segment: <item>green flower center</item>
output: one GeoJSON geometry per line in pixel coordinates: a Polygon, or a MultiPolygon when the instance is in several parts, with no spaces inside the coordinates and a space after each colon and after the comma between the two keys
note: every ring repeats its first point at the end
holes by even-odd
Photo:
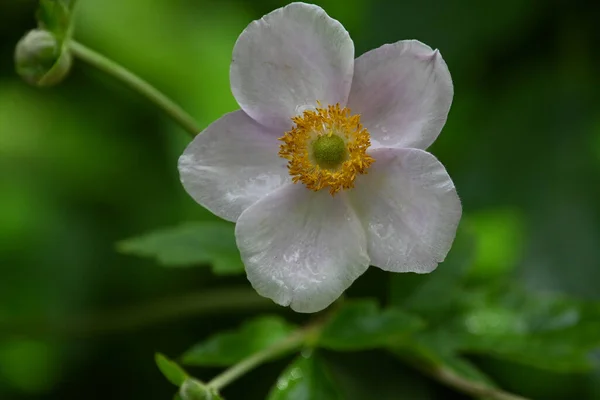
{"type": "Polygon", "coordinates": [[[335,169],[341,165],[348,157],[348,153],[346,143],[340,136],[333,134],[326,134],[318,137],[312,144],[312,153],[314,160],[321,168],[330,169],[335,169]]]}

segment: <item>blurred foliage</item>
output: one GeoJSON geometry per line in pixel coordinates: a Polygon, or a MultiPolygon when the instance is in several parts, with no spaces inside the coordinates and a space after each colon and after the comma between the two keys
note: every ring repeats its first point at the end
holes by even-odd
{"type": "Polygon", "coordinates": [[[234,224],[222,222],[201,222],[199,223],[190,223],[174,228],[151,233],[143,236],[123,241],[118,245],[119,250],[124,253],[142,256],[155,257],[162,265],[175,267],[186,266],[211,265],[213,273],[218,275],[239,274],[245,271],[237,249],[234,234],[234,224]]]}
{"type": "Polygon", "coordinates": [[[184,353],[182,357],[182,362],[187,365],[206,366],[229,366],[235,364],[252,355],[276,343],[291,334],[295,327],[279,317],[271,316],[262,316],[245,323],[238,331],[220,333],[194,346],[184,353]]]}
{"type": "Polygon", "coordinates": [[[181,386],[188,378],[188,374],[180,367],[173,361],[169,359],[162,354],[158,353],[155,356],[155,361],[158,367],[168,381],[177,386],[181,386]]]}
{"type": "MultiPolygon", "coordinates": [[[[597,27],[600,4],[583,0],[479,2],[422,0],[325,0],[317,2],[348,28],[359,54],[385,43],[413,37],[441,50],[455,81],[455,100],[445,129],[431,150],[447,167],[463,199],[465,240],[458,240],[447,260],[431,275],[391,275],[370,269],[347,293],[348,301],[325,329],[316,349],[263,366],[222,391],[229,399],[321,398],[366,399],[376,391],[380,399],[459,399],[463,397],[425,377],[433,365],[454,378],[500,387],[538,399],[600,399],[600,357],[589,349],[599,349],[600,249],[600,142],[599,54],[591,50],[600,39],[597,27]],[[382,306],[371,300],[352,300],[364,296],[375,297],[382,306]],[[416,365],[425,375],[411,371],[406,365],[416,365]]],[[[13,69],[13,48],[25,32],[36,27],[34,0],[0,1],[0,137],[0,396],[1,400],[42,399],[85,399],[172,398],[174,390],[151,362],[155,350],[181,355],[197,340],[214,361],[222,348],[240,357],[286,334],[286,325],[306,323],[305,317],[278,308],[277,327],[265,335],[248,309],[104,336],[68,337],[69,330],[14,332],[15,322],[49,321],[60,327],[65,318],[165,298],[238,284],[247,285],[244,277],[220,273],[240,271],[230,227],[196,205],[181,189],[175,163],[189,138],[142,99],[105,76],[78,63],[62,86],[40,91],[21,82],[13,69]],[[247,351],[234,335],[247,329],[256,342],[247,351]],[[168,266],[212,265],[208,268],[158,268],[153,258],[168,266]],[[128,254],[147,255],[146,259],[117,253],[115,243],[128,254]]],[[[286,3],[278,0],[80,0],[76,17],[74,37],[134,70],[183,105],[204,126],[236,106],[229,90],[228,74],[232,47],[239,33],[252,20],[286,3]]],[[[216,375],[225,362],[204,363],[189,373],[205,381],[216,375]]],[[[179,368],[164,357],[163,368],[179,368]]]]}

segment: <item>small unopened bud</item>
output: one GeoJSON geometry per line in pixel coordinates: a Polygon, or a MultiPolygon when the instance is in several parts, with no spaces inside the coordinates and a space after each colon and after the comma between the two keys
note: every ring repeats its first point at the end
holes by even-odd
{"type": "Polygon", "coordinates": [[[213,398],[209,390],[203,383],[191,378],[187,378],[184,382],[180,388],[179,394],[183,400],[212,400],[213,398]]]}
{"type": "Polygon", "coordinates": [[[27,33],[18,43],[15,50],[15,65],[17,73],[27,82],[33,85],[40,86],[49,86],[57,84],[65,78],[71,68],[72,60],[71,54],[62,46],[52,33],[44,30],[35,29],[27,33]]]}

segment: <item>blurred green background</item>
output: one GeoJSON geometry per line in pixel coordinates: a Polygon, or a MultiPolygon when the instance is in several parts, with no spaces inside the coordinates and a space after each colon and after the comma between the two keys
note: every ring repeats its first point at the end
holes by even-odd
{"type": "MultiPolygon", "coordinates": [[[[111,330],[117,311],[139,305],[147,312],[166,304],[179,304],[179,295],[222,286],[249,286],[243,277],[214,277],[208,268],[161,268],[152,260],[118,254],[114,243],[147,231],[188,221],[216,219],[189,199],[179,183],[176,161],[190,138],[143,98],[79,61],[67,80],[57,88],[39,89],[28,86],[14,72],[12,56],[17,40],[35,25],[33,0],[2,0],[0,10],[0,400],[35,399],[170,399],[174,390],[152,363],[155,350],[177,354],[216,330],[234,327],[254,312],[246,310],[199,316],[166,312],[172,319],[111,330]]],[[[347,28],[355,42],[357,55],[386,43],[415,38],[441,50],[455,82],[455,98],[445,129],[431,151],[445,164],[463,200],[464,220],[472,226],[479,240],[472,275],[490,281],[507,272],[531,289],[567,293],[578,298],[600,299],[600,58],[599,2],[585,1],[509,0],[494,2],[415,0],[326,0],[316,2],[347,28]]],[[[233,43],[248,23],[287,2],[271,0],[81,0],[76,22],[75,38],[133,70],[172,97],[194,116],[203,127],[237,106],[229,90],[228,73],[233,43]]],[[[533,398],[600,399],[600,391],[581,377],[557,377],[537,371],[483,360],[484,369],[496,372],[509,387],[528,391],[533,398]]],[[[384,370],[396,369],[407,390],[399,399],[459,399],[463,397],[429,380],[385,355],[369,354],[335,356],[345,365],[374,362],[384,370]]],[[[262,399],[286,363],[278,362],[259,368],[223,392],[230,399],[262,399]]],[[[350,289],[349,294],[382,296],[389,276],[373,268],[350,289]]],[[[218,369],[198,369],[196,376],[209,379],[218,369]]],[[[289,311],[272,307],[273,311],[296,319],[289,311]]]]}

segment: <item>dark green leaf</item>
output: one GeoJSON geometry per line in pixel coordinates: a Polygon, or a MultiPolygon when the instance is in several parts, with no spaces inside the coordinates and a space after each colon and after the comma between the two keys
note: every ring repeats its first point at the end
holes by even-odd
{"type": "Polygon", "coordinates": [[[210,366],[227,366],[232,365],[257,352],[272,345],[288,336],[294,331],[295,327],[278,316],[262,316],[246,323],[238,330],[217,334],[194,346],[182,356],[182,362],[187,365],[210,366]]]}
{"type": "Polygon", "coordinates": [[[591,366],[589,351],[600,346],[600,305],[593,303],[585,303],[554,296],[543,296],[522,290],[513,285],[497,285],[494,290],[490,288],[472,289],[462,297],[462,309],[440,324],[431,325],[427,330],[418,334],[419,345],[424,352],[433,350],[435,354],[451,357],[464,353],[490,356],[546,370],[561,372],[579,372],[588,370],[591,366]]]}
{"type": "Polygon", "coordinates": [[[202,265],[211,265],[214,273],[220,275],[242,273],[244,269],[236,245],[233,225],[225,222],[196,222],[154,232],[138,237],[126,240],[120,243],[118,247],[121,252],[134,255],[155,258],[163,265],[169,267],[182,267],[202,265]]]}
{"type": "Polygon", "coordinates": [[[336,350],[360,350],[388,346],[402,341],[409,335],[422,327],[422,323],[420,319],[395,308],[380,310],[375,300],[364,300],[344,304],[340,309],[325,326],[319,340],[320,346],[336,350]]]}
{"type": "Polygon", "coordinates": [[[435,394],[440,390],[432,385],[429,379],[391,356],[381,351],[365,351],[348,353],[332,352],[328,353],[325,361],[330,370],[335,381],[343,395],[344,400],[364,400],[368,399],[385,400],[396,400],[400,399],[415,400],[431,400],[444,397],[435,394]]]}
{"type": "Polygon", "coordinates": [[[188,377],[187,373],[176,363],[160,353],[155,353],[155,360],[156,364],[165,377],[165,378],[178,387],[182,385],[183,383],[188,377]]]}
{"type": "Polygon", "coordinates": [[[470,307],[460,318],[458,328],[462,329],[454,334],[460,336],[460,351],[490,355],[544,369],[559,371],[581,371],[591,368],[589,352],[600,345],[600,305],[595,303],[585,303],[554,296],[545,296],[533,294],[516,288],[508,289],[502,287],[494,291],[483,291],[471,293],[468,297],[470,307]]]}
{"type": "Polygon", "coordinates": [[[314,354],[304,354],[300,356],[290,364],[278,379],[275,385],[268,396],[268,400],[313,400],[317,399],[338,400],[343,400],[342,395],[332,378],[329,370],[318,355],[314,354]]]}

